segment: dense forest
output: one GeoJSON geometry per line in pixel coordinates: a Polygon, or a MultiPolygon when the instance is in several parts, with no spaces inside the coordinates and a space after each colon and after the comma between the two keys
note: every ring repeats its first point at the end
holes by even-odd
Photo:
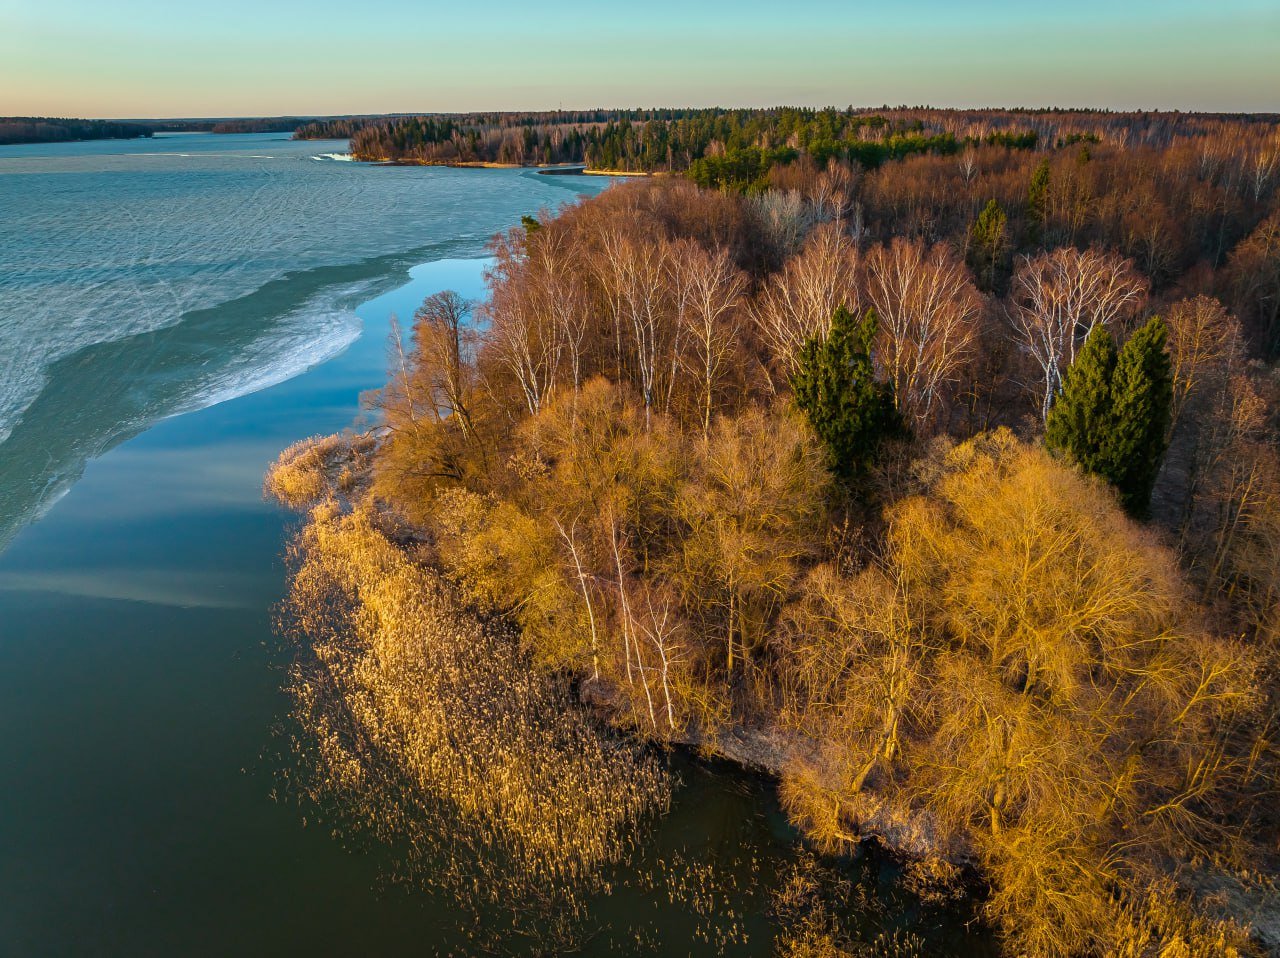
{"type": "MultiPolygon", "coordinates": [[[[687,172],[612,186],[599,196],[530,218],[494,239],[487,301],[435,294],[392,339],[390,380],[372,401],[374,427],[299,443],[269,473],[268,493],[310,514],[291,551],[292,589],[282,622],[301,645],[292,685],[319,743],[324,788],[359,794],[379,821],[411,821],[430,795],[523,863],[540,889],[593,874],[666,799],[651,753],[602,746],[598,714],[639,741],[745,756],[777,774],[783,806],[817,847],[834,853],[872,835],[921,866],[922,888],[971,891],[1012,955],[1251,955],[1247,907],[1280,863],[1276,745],[1280,636],[1280,132],[1274,120],[1166,114],[779,110],[576,116],[572,121],[433,117],[375,123],[353,131],[353,150],[436,161],[479,156],[687,172]]],[[[861,954],[839,922],[816,916],[778,948],[793,957],[861,954]]]]}
{"type": "Polygon", "coordinates": [[[766,170],[805,154],[821,165],[833,158],[868,168],[913,154],[952,155],[977,146],[999,146],[1012,150],[1049,150],[1078,143],[1169,145],[1172,139],[1208,133],[1219,122],[1241,127],[1271,124],[1267,117],[1056,110],[957,111],[922,108],[811,109],[781,108],[747,110],[693,109],[572,111],[347,118],[310,124],[297,129],[298,138],[350,137],[352,153],[361,160],[433,163],[493,163],[517,165],[585,164],[592,169],[650,173],[689,172],[700,185],[763,188],[766,170]]]}
{"type": "Polygon", "coordinates": [[[102,139],[128,139],[151,136],[154,130],[151,126],[131,122],[34,117],[0,117],[0,145],[27,143],[42,143],[102,139]]]}
{"type": "Polygon", "coordinates": [[[0,117],[0,144],[63,142],[80,140],[140,138],[163,132],[208,132],[226,134],[280,132],[291,133],[305,124],[317,122],[313,119],[289,117],[268,117],[217,119],[101,120],[24,117],[0,117]]]}
{"type": "Polygon", "coordinates": [[[309,121],[294,117],[259,117],[255,118],[220,120],[210,125],[210,132],[222,134],[257,133],[291,133],[309,121]]]}
{"type": "MultiPolygon", "coordinates": [[[[300,138],[349,136],[353,153],[360,159],[445,163],[496,163],[520,165],[584,163],[594,168],[635,172],[685,171],[696,162],[724,156],[740,164],[748,156],[758,165],[789,160],[804,150],[821,162],[836,154],[872,167],[886,159],[929,150],[951,152],[967,140],[951,131],[927,129],[920,117],[849,111],[780,108],[771,110],[678,109],[642,111],[595,110],[575,112],[447,115],[355,119],[309,125],[296,131],[300,138]]],[[[967,134],[971,138],[1018,148],[1035,147],[1037,134],[1029,130],[992,129],[967,134]]]]}

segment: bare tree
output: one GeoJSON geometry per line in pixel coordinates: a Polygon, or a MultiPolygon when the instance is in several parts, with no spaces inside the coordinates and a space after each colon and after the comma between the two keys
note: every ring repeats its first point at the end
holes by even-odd
{"type": "Polygon", "coordinates": [[[698,379],[701,415],[704,437],[709,433],[717,389],[737,345],[741,327],[740,306],[747,284],[747,277],[733,266],[727,250],[721,249],[714,254],[708,253],[692,241],[682,241],[668,264],[679,304],[678,318],[692,344],[685,358],[685,367],[698,379]]]}
{"type": "Polygon", "coordinates": [[[673,607],[673,601],[667,590],[656,589],[647,582],[642,587],[645,606],[640,628],[653,647],[658,657],[658,669],[665,710],[668,732],[674,732],[677,727],[672,695],[672,668],[681,664],[678,643],[679,619],[673,607]],[[655,603],[655,591],[658,597],[655,603]]]}
{"type": "Polygon", "coordinates": [[[422,379],[430,410],[437,420],[454,416],[465,438],[472,432],[471,410],[473,393],[477,385],[476,360],[479,339],[470,321],[473,306],[454,291],[446,290],[428,297],[414,315],[414,333],[416,353],[413,374],[422,379]]]}
{"type": "Polygon", "coordinates": [[[668,263],[670,255],[669,242],[632,236],[619,231],[607,231],[594,259],[596,272],[611,307],[619,371],[631,378],[640,394],[647,421],[660,400],[660,378],[666,370],[672,353],[678,349],[678,328],[669,317],[668,263]]]}
{"type": "Polygon", "coordinates": [[[827,167],[819,176],[814,186],[812,200],[816,209],[821,216],[831,218],[841,225],[847,221],[852,210],[857,182],[857,176],[851,167],[832,158],[828,163],[827,167]]]}
{"type": "Polygon", "coordinates": [[[813,231],[800,254],[787,262],[783,270],[771,278],[753,307],[753,318],[775,366],[785,374],[792,370],[798,351],[810,336],[827,332],[834,309],[842,305],[854,310],[858,305],[856,277],[858,260],[856,247],[837,223],[821,225],[813,231]]]}
{"type": "Polygon", "coordinates": [[[563,330],[549,320],[537,297],[529,295],[526,241],[519,230],[513,230],[495,240],[493,247],[496,262],[488,274],[491,297],[484,311],[489,323],[488,342],[500,364],[507,370],[518,385],[529,413],[536,414],[557,384],[565,349],[563,330]]]}
{"type": "Polygon", "coordinates": [[[1173,400],[1171,429],[1175,429],[1189,401],[1203,390],[1208,379],[1228,376],[1244,352],[1239,324],[1215,298],[1201,295],[1175,304],[1167,311],[1168,345],[1173,373],[1173,400]]]}
{"type": "Polygon", "coordinates": [[[599,647],[597,625],[587,574],[584,570],[576,538],[578,518],[576,517],[567,531],[561,522],[553,516],[552,519],[562,539],[568,548],[574,565],[576,576],[588,616],[592,658],[592,677],[594,681],[600,681],[599,658],[599,647]]]}
{"type": "Polygon", "coordinates": [[[1078,346],[1097,325],[1109,326],[1136,314],[1145,302],[1148,282],[1135,270],[1131,261],[1114,254],[1093,249],[1082,251],[1068,246],[1033,257],[1021,257],[1013,278],[1011,318],[1016,341],[1040,369],[1041,417],[1045,419],[1059,389],[1063,371],[1073,360],[1078,346]]]}
{"type": "Polygon", "coordinates": [[[797,190],[771,189],[759,195],[748,198],[747,205],[753,219],[766,238],[767,243],[780,257],[790,257],[800,248],[818,218],[818,210],[797,190]]]}
{"type": "Polygon", "coordinates": [[[406,349],[404,333],[397,317],[393,314],[390,318],[389,344],[391,376],[378,398],[379,404],[386,415],[387,424],[393,429],[397,428],[397,419],[405,421],[409,428],[416,429],[418,408],[420,402],[415,385],[411,380],[410,348],[406,349]]]}
{"type": "Polygon", "coordinates": [[[919,432],[931,432],[946,390],[956,383],[960,369],[973,352],[983,300],[970,280],[967,269],[950,249],[941,243],[929,248],[922,242],[896,238],[888,245],[874,247],[864,255],[863,284],[865,300],[874,307],[880,318],[880,359],[894,387],[895,402],[919,432]]]}
{"type": "Polygon", "coordinates": [[[591,313],[579,275],[578,262],[584,253],[574,234],[557,223],[539,229],[527,244],[526,271],[529,277],[531,298],[567,362],[570,381],[576,391],[585,379],[584,352],[591,313]]]}
{"type": "Polygon", "coordinates": [[[1280,211],[1276,211],[1259,224],[1232,252],[1228,268],[1233,295],[1234,311],[1257,338],[1266,353],[1273,356],[1280,353],[1280,211]]]}
{"type": "Polygon", "coordinates": [[[1266,192],[1276,171],[1280,166],[1280,136],[1272,136],[1269,140],[1257,147],[1252,156],[1249,166],[1249,182],[1254,201],[1259,202],[1266,192]]]}

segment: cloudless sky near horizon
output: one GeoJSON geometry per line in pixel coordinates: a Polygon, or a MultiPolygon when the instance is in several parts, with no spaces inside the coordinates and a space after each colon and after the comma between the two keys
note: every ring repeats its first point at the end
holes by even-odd
{"type": "Polygon", "coordinates": [[[612,106],[928,104],[939,106],[1021,105],[1280,112],[1280,0],[1077,0],[1063,5],[1017,0],[961,3],[956,0],[654,0],[626,2],[371,0],[0,0],[0,114],[111,117],[297,115],[612,106]]]}

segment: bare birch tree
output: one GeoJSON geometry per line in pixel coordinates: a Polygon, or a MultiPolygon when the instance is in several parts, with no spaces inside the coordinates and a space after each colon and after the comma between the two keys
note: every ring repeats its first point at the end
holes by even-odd
{"type": "Polygon", "coordinates": [[[865,299],[879,314],[879,358],[894,389],[895,403],[918,432],[931,433],[947,392],[958,381],[960,369],[973,353],[983,301],[970,280],[967,269],[949,248],[940,243],[928,249],[923,242],[898,238],[885,246],[873,247],[863,258],[863,287],[865,299]]]}
{"type": "Polygon", "coordinates": [[[529,414],[536,414],[557,384],[565,346],[563,334],[554,322],[550,322],[537,297],[528,295],[527,241],[513,229],[493,243],[496,262],[487,275],[492,296],[483,311],[489,323],[488,343],[499,363],[507,370],[518,385],[529,414]]]}
{"type": "Polygon", "coordinates": [[[670,243],[626,235],[618,230],[604,233],[594,259],[595,270],[611,310],[619,374],[632,381],[640,395],[648,422],[660,398],[660,382],[672,352],[679,347],[675,324],[671,322],[667,279],[670,243]]]}
{"type": "Polygon", "coordinates": [[[691,241],[682,241],[668,263],[679,306],[678,318],[692,347],[683,354],[684,368],[698,381],[700,415],[704,436],[709,434],[716,396],[722,378],[737,346],[741,323],[740,305],[747,286],[747,277],[734,267],[726,250],[722,249],[711,255],[691,241]]]}
{"type": "Polygon", "coordinates": [[[771,277],[753,307],[753,319],[776,367],[786,376],[793,369],[796,354],[809,337],[827,332],[834,309],[842,305],[854,310],[858,307],[857,278],[858,257],[856,247],[836,223],[821,225],[813,231],[800,254],[788,261],[783,270],[771,277]]]}
{"type": "Polygon", "coordinates": [[[1040,370],[1041,418],[1045,419],[1059,389],[1063,372],[1073,361],[1077,347],[1097,325],[1109,326],[1135,315],[1145,302],[1148,285],[1129,260],[1109,252],[1062,247],[1035,257],[1022,257],[1013,276],[1011,317],[1015,339],[1040,370]]]}

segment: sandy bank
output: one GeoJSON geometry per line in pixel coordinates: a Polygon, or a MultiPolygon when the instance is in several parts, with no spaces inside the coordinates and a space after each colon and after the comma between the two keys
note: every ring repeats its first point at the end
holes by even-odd
{"type": "Polygon", "coordinates": [[[429,166],[464,169],[525,169],[534,170],[545,175],[580,175],[641,178],[668,175],[660,172],[651,172],[610,169],[590,169],[581,164],[557,164],[549,165],[506,163],[486,161],[436,161],[411,158],[373,158],[354,156],[356,160],[382,166],[429,166]]]}
{"type": "Polygon", "coordinates": [[[632,171],[609,169],[584,169],[584,175],[614,176],[619,177],[655,177],[663,174],[656,172],[632,171]]]}

